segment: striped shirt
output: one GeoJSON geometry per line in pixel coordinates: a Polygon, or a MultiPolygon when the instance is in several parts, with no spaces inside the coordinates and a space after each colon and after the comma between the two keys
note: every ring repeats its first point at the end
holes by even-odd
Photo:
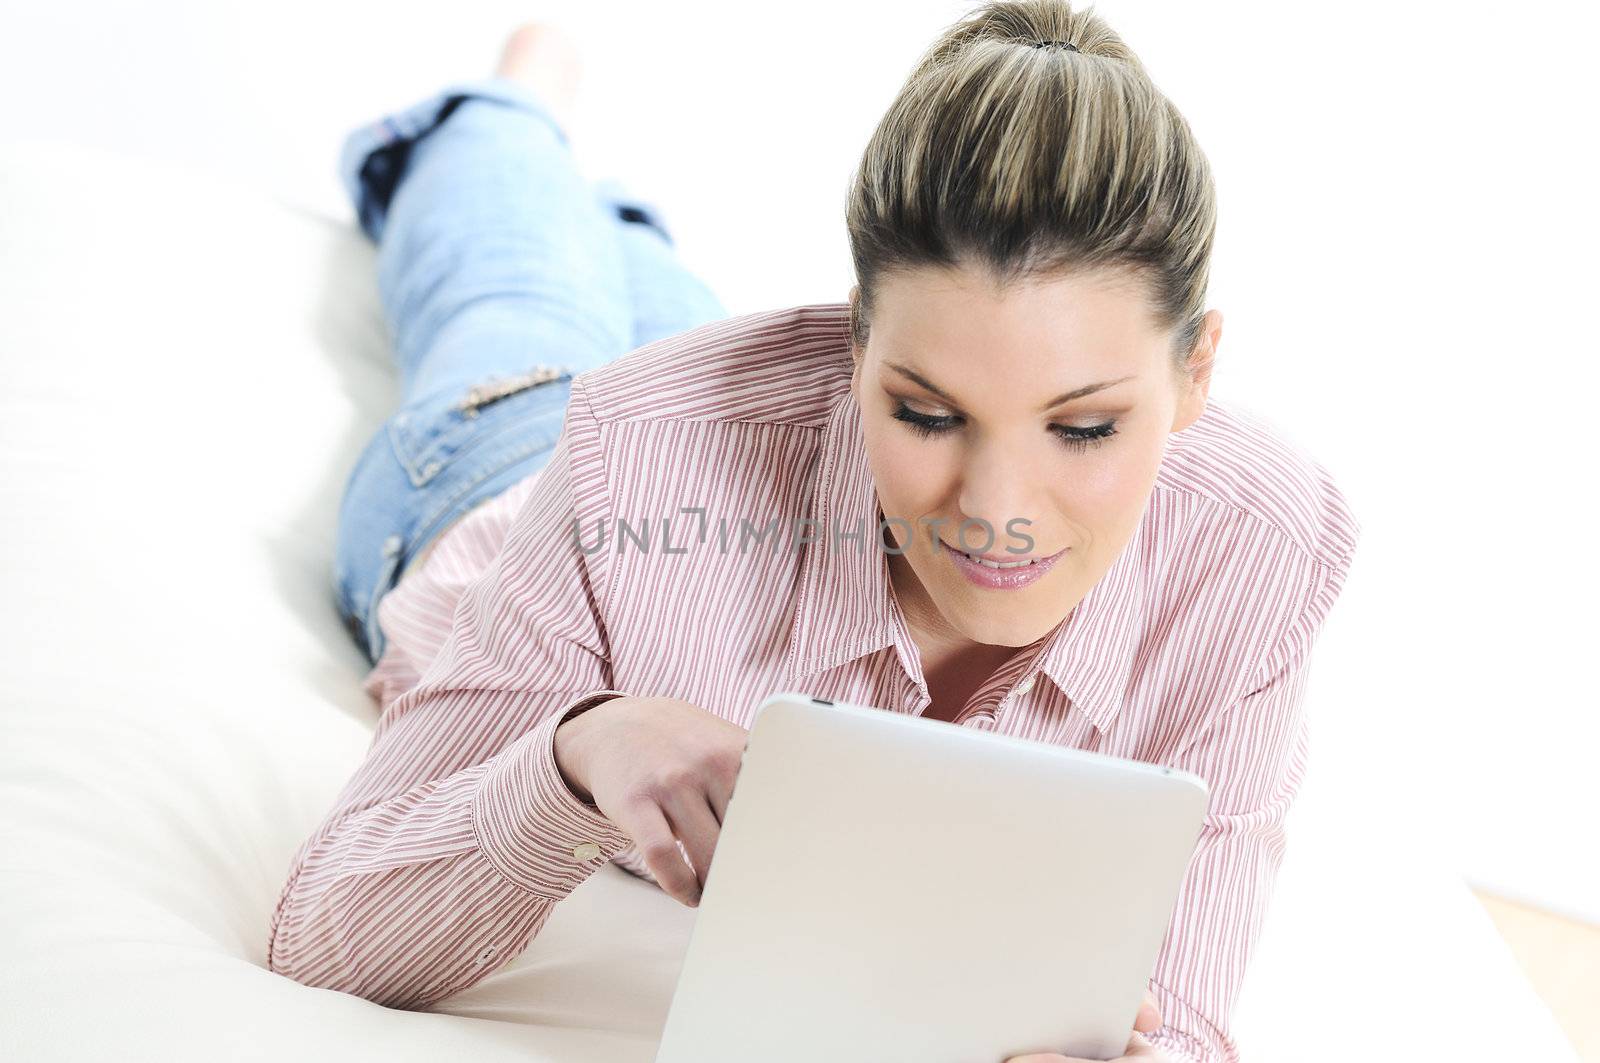
{"type": "MultiPolygon", "coordinates": [[[[617,694],[681,698],[748,729],[764,696],[785,689],[917,715],[931,705],[918,654],[891,589],[886,554],[823,533],[795,548],[741,547],[738,536],[810,518],[821,528],[876,527],[880,515],[850,384],[848,304],[821,304],[728,318],[650,344],[574,378],[564,430],[545,467],[465,516],[379,605],[387,648],[365,683],[383,709],[369,753],[318,830],[299,848],[272,920],[268,966],[303,983],[349,992],[392,1007],[420,1009],[471,986],[523,951],[561,900],[609,859],[653,882],[629,836],[566,786],[552,755],[553,730],[567,718],[617,694]]],[[[1325,468],[1244,413],[1214,399],[1193,424],[1171,435],[1143,520],[1105,575],[1050,634],[1019,651],[972,694],[953,724],[1190,770],[1208,780],[1211,801],[1150,981],[1165,1024],[1149,1038],[1177,1060],[1237,1060],[1229,1021],[1285,848],[1284,821],[1307,766],[1307,720],[1302,708],[1311,647],[1343,584],[1360,528],[1325,468]]]]}

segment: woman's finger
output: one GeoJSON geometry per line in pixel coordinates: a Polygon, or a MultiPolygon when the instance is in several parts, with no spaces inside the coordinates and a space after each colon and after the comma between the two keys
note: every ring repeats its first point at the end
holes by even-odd
{"type": "Polygon", "coordinates": [[[1153,993],[1147,989],[1134,1023],[1134,1030],[1142,1032],[1150,1032],[1158,1028],[1163,1024],[1157,1003],[1153,993]]]}
{"type": "Polygon", "coordinates": [[[663,809],[676,836],[681,841],[697,876],[697,892],[703,891],[721,826],[705,794],[697,790],[680,790],[673,793],[664,804],[663,809]]]}
{"type": "Polygon", "coordinates": [[[725,821],[727,810],[737,777],[737,771],[729,773],[714,773],[706,778],[705,782],[709,804],[719,826],[725,821]]]}
{"type": "Polygon", "coordinates": [[[725,820],[729,803],[742,765],[743,755],[748,743],[749,731],[729,724],[731,738],[718,748],[716,755],[708,765],[704,774],[704,782],[709,802],[720,827],[725,820]],[[737,749],[733,744],[736,739],[738,743],[737,749]]]}
{"type": "Polygon", "coordinates": [[[698,903],[700,888],[694,871],[684,859],[675,836],[663,810],[651,798],[641,797],[630,804],[624,813],[619,814],[618,824],[633,840],[652,875],[664,891],[684,905],[692,907],[698,903]]]}

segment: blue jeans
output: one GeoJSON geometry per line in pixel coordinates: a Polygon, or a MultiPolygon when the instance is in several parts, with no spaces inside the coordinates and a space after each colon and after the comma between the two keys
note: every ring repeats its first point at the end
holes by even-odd
{"type": "Polygon", "coordinates": [[[716,296],[681,264],[659,210],[610,179],[588,184],[575,168],[566,134],[534,93],[519,82],[492,77],[465,81],[347,135],[338,166],[363,230],[376,244],[379,291],[400,381],[400,406],[365,446],[346,482],[339,512],[333,580],[339,614],[369,661],[376,662],[385,646],[376,608],[413,559],[458,517],[544,466],[561,430],[572,376],[652,341],[728,315],[716,296]]]}

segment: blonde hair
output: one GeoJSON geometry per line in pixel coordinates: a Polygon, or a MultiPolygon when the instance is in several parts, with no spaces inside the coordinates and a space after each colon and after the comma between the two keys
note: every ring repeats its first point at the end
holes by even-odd
{"type": "Polygon", "coordinates": [[[1173,330],[1173,352],[1181,363],[1199,341],[1216,216],[1213,175],[1186,121],[1154,84],[1136,56],[1091,8],[1080,11],[1064,0],[994,0],[952,24],[923,55],[872,135],[854,176],[847,204],[847,227],[860,298],[851,315],[852,340],[864,347],[879,281],[893,272],[968,262],[986,267],[1001,287],[1017,281],[1105,268],[1143,281],[1158,328],[1173,330]]]}

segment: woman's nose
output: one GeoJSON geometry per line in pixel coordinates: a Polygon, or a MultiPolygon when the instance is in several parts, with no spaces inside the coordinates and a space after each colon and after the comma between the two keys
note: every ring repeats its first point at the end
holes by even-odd
{"type": "Polygon", "coordinates": [[[993,551],[1000,547],[983,545],[986,531],[991,532],[996,543],[1004,542],[1016,527],[1029,527],[1040,518],[1036,501],[1044,475],[1016,451],[996,453],[992,449],[986,454],[975,453],[964,469],[958,504],[966,520],[964,545],[976,551],[993,551]],[[1025,522],[1017,525],[1010,524],[1019,520],[1025,522]]]}

